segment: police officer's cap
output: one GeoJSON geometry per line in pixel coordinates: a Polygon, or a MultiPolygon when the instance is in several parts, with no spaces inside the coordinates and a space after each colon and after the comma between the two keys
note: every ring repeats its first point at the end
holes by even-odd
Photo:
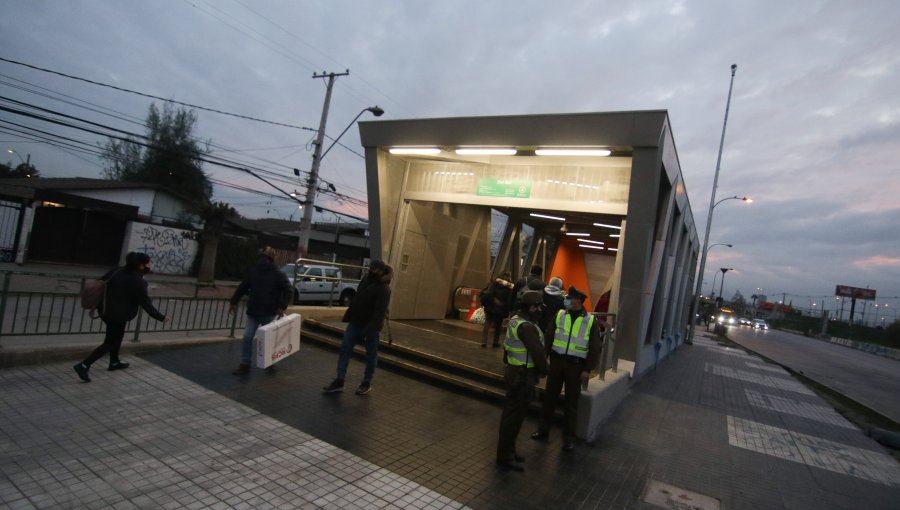
{"type": "Polygon", "coordinates": [[[541,292],[535,291],[527,291],[522,294],[522,297],[520,302],[522,308],[534,305],[539,305],[543,304],[543,297],[541,292]]]}
{"type": "Polygon", "coordinates": [[[577,299],[583,302],[587,299],[587,295],[573,286],[570,286],[567,293],[567,297],[570,299],[577,299]]]}

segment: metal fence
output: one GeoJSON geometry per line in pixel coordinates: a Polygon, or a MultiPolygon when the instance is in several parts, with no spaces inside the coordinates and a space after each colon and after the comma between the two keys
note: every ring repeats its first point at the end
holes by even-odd
{"type": "MultiPolygon", "coordinates": [[[[104,328],[102,320],[91,318],[89,312],[80,307],[80,293],[86,281],[95,277],[78,275],[4,271],[2,275],[2,290],[0,294],[0,337],[47,335],[67,335],[88,334],[102,332],[104,328]],[[48,282],[56,281],[56,289],[39,289],[48,282]],[[27,290],[29,286],[37,289],[27,290]]],[[[188,290],[188,298],[183,295],[170,296],[162,295],[152,296],[154,306],[171,320],[167,323],[157,321],[140,309],[137,316],[126,325],[126,333],[131,333],[131,341],[139,341],[141,333],[228,330],[230,336],[234,336],[235,329],[244,328],[245,316],[245,301],[240,302],[234,314],[229,313],[229,298],[234,286],[213,286],[188,282],[175,282],[172,286],[193,287],[193,291],[188,290]],[[203,293],[215,293],[217,296],[202,296],[203,293]]]]}

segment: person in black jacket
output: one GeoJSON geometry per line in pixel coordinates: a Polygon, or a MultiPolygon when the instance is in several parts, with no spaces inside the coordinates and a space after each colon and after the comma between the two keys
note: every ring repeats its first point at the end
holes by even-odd
{"type": "Polygon", "coordinates": [[[119,350],[124,337],[126,324],[136,316],[140,307],[156,320],[168,322],[168,318],[154,307],[148,293],[148,283],[143,279],[143,275],[151,271],[151,259],[146,253],[131,252],[126,255],[126,263],[124,267],[109,271],[101,279],[106,281],[106,291],[99,310],[100,316],[106,327],[104,342],[98,347],[83,361],[74,366],[74,370],[83,381],[90,382],[89,371],[92,364],[108,353],[110,358],[109,371],[127,369],[130,363],[119,360],[119,350]]]}
{"type": "Polygon", "coordinates": [[[355,392],[359,395],[365,395],[371,390],[371,383],[377,363],[379,336],[386,316],[391,294],[390,284],[393,274],[390,266],[379,260],[372,260],[367,274],[359,284],[355,295],[343,318],[347,325],[343,337],[337,367],[337,377],[327,386],[323,387],[324,393],[334,393],[342,391],[351,353],[356,343],[364,340],[366,352],[366,365],[363,380],[355,392]]]}
{"type": "MultiPolygon", "coordinates": [[[[233,373],[235,375],[244,375],[249,372],[253,348],[253,340],[258,328],[284,315],[293,294],[290,283],[285,274],[274,265],[275,252],[273,248],[266,246],[261,251],[257,261],[231,297],[229,313],[234,313],[238,302],[244,294],[249,294],[246,312],[247,316],[242,348],[241,363],[233,373]]],[[[267,370],[271,373],[275,368],[271,365],[267,370]]]]}
{"type": "Polygon", "coordinates": [[[565,295],[562,278],[554,277],[550,279],[549,283],[543,290],[543,301],[544,307],[540,324],[542,331],[546,331],[548,327],[556,317],[559,310],[565,308],[564,303],[565,295]]]}
{"type": "Polygon", "coordinates": [[[515,310],[519,309],[519,302],[524,292],[531,290],[542,291],[546,285],[542,279],[543,269],[541,265],[532,265],[529,275],[519,278],[514,285],[510,297],[509,310],[515,310]]]}
{"type": "Polygon", "coordinates": [[[493,347],[500,347],[499,341],[500,335],[503,329],[503,321],[509,314],[509,310],[510,294],[514,284],[509,281],[511,277],[509,272],[504,272],[484,289],[481,294],[481,301],[485,314],[485,320],[482,333],[481,347],[486,349],[488,335],[491,328],[494,330],[493,339],[493,347]]]}

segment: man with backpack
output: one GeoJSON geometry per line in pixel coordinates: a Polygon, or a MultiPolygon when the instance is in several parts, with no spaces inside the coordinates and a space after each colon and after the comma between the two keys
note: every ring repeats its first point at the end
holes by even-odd
{"type": "Polygon", "coordinates": [[[139,307],[143,308],[150,316],[159,321],[168,322],[168,318],[154,307],[148,293],[148,284],[142,277],[151,271],[151,259],[146,253],[131,252],[126,255],[126,263],[124,267],[109,271],[100,279],[106,282],[104,296],[98,309],[98,313],[106,328],[104,342],[98,347],[84,360],[73,367],[79,378],[85,382],[90,382],[89,371],[92,364],[108,353],[110,357],[109,371],[128,369],[129,363],[120,361],[119,352],[124,336],[126,324],[137,315],[139,307]]]}
{"type": "Polygon", "coordinates": [[[523,296],[524,292],[532,290],[537,291],[542,291],[546,285],[542,278],[543,270],[542,266],[538,265],[533,265],[530,270],[530,274],[526,276],[519,278],[515,284],[510,295],[511,299],[509,306],[510,310],[515,310],[519,308],[519,302],[523,296]]]}

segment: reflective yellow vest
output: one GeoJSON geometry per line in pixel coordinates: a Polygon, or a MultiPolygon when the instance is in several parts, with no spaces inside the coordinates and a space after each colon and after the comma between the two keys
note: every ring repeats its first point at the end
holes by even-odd
{"type": "Polygon", "coordinates": [[[552,351],[559,354],[572,356],[586,359],[588,354],[590,335],[594,320],[594,316],[590,314],[579,316],[572,323],[572,316],[565,310],[561,310],[557,313],[555,334],[552,346],[552,351]]]}
{"type": "MultiPolygon", "coordinates": [[[[535,367],[534,360],[529,356],[527,348],[518,335],[518,328],[523,324],[529,322],[517,316],[513,316],[509,322],[504,341],[504,348],[506,352],[507,359],[507,363],[512,366],[524,366],[527,368],[531,368],[535,367]]],[[[535,325],[538,332],[540,344],[543,344],[543,334],[540,330],[540,328],[535,325]]]]}

